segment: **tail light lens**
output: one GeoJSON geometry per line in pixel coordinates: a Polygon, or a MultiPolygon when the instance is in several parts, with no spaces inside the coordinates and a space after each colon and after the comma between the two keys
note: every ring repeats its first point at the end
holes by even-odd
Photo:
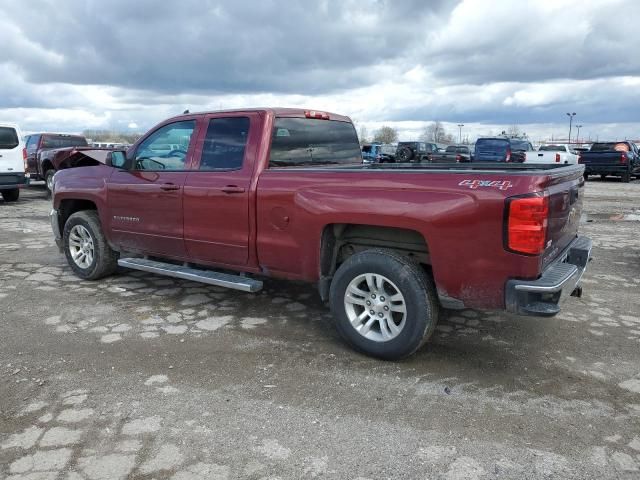
{"type": "Polygon", "coordinates": [[[558,163],[560,162],[560,155],[561,154],[557,153],[555,155],[555,162],[558,163]]]}
{"type": "Polygon", "coordinates": [[[548,223],[549,207],[549,196],[545,193],[522,197],[515,197],[507,199],[506,211],[505,234],[506,248],[513,252],[534,255],[540,255],[545,250],[548,223]]]}
{"type": "Polygon", "coordinates": [[[620,162],[622,164],[626,164],[627,162],[627,158],[626,153],[622,153],[621,155],[620,162]]]}
{"type": "Polygon", "coordinates": [[[325,112],[315,111],[305,111],[305,117],[308,118],[327,120],[329,120],[330,119],[329,114],[325,112]]]}
{"type": "Polygon", "coordinates": [[[509,149],[507,149],[506,153],[505,162],[510,162],[511,160],[511,150],[509,149]]]}
{"type": "Polygon", "coordinates": [[[460,162],[462,158],[461,155],[456,155],[456,162],[460,162]]]}
{"type": "Polygon", "coordinates": [[[27,155],[27,151],[26,147],[22,149],[23,164],[26,172],[28,169],[27,155]]]}

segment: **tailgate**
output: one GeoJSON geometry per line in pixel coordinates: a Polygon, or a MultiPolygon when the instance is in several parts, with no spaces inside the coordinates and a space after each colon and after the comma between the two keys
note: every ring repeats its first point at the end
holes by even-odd
{"type": "Polygon", "coordinates": [[[580,155],[579,163],[589,167],[622,165],[625,164],[621,162],[622,152],[588,152],[580,155]]]}
{"type": "Polygon", "coordinates": [[[557,257],[576,237],[582,212],[585,182],[582,176],[582,169],[558,178],[552,178],[546,189],[549,195],[549,210],[546,248],[543,255],[543,267],[557,257]]]}

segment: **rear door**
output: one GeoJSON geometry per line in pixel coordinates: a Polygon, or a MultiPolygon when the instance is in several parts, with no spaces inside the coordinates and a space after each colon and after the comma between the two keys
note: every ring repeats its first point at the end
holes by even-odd
{"type": "Polygon", "coordinates": [[[195,118],[164,124],[149,134],[128,156],[132,160],[131,170],[114,170],[107,183],[109,218],[113,241],[123,249],[165,256],[182,258],[186,256],[183,234],[183,187],[194,153],[195,138],[197,134],[195,118]]]}
{"type": "Polygon", "coordinates": [[[184,237],[188,256],[195,261],[202,261],[225,265],[242,266],[247,264],[249,255],[249,242],[251,227],[249,219],[249,204],[255,158],[264,116],[256,112],[244,112],[235,114],[216,114],[207,116],[197,143],[198,160],[194,166],[194,170],[188,173],[184,188],[184,237]]]}
{"type": "Polygon", "coordinates": [[[510,150],[510,142],[506,139],[481,138],[477,140],[475,147],[475,154],[474,161],[483,162],[504,162],[506,159],[507,151],[510,150]]]}
{"type": "Polygon", "coordinates": [[[14,184],[19,182],[18,175],[24,173],[24,168],[22,152],[23,146],[19,130],[15,127],[8,125],[0,126],[0,173],[4,178],[5,182],[14,184]]]}

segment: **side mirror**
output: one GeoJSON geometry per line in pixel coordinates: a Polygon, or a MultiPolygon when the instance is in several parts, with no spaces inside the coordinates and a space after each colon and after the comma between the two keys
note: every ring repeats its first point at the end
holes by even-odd
{"type": "Polygon", "coordinates": [[[106,159],[105,164],[114,168],[122,169],[126,167],[127,161],[126,155],[125,151],[114,150],[108,153],[106,159]]]}

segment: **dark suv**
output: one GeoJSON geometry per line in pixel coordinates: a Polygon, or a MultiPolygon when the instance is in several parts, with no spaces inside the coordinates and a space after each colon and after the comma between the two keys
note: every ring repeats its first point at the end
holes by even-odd
{"type": "Polygon", "coordinates": [[[474,162],[506,162],[523,163],[526,158],[526,152],[535,151],[532,145],[527,139],[504,137],[487,137],[478,139],[475,144],[475,153],[473,159],[474,162]]]}
{"type": "Polygon", "coordinates": [[[399,142],[397,148],[395,157],[397,163],[416,162],[429,162],[431,154],[435,153],[439,150],[435,143],[417,142],[399,142]]]}

